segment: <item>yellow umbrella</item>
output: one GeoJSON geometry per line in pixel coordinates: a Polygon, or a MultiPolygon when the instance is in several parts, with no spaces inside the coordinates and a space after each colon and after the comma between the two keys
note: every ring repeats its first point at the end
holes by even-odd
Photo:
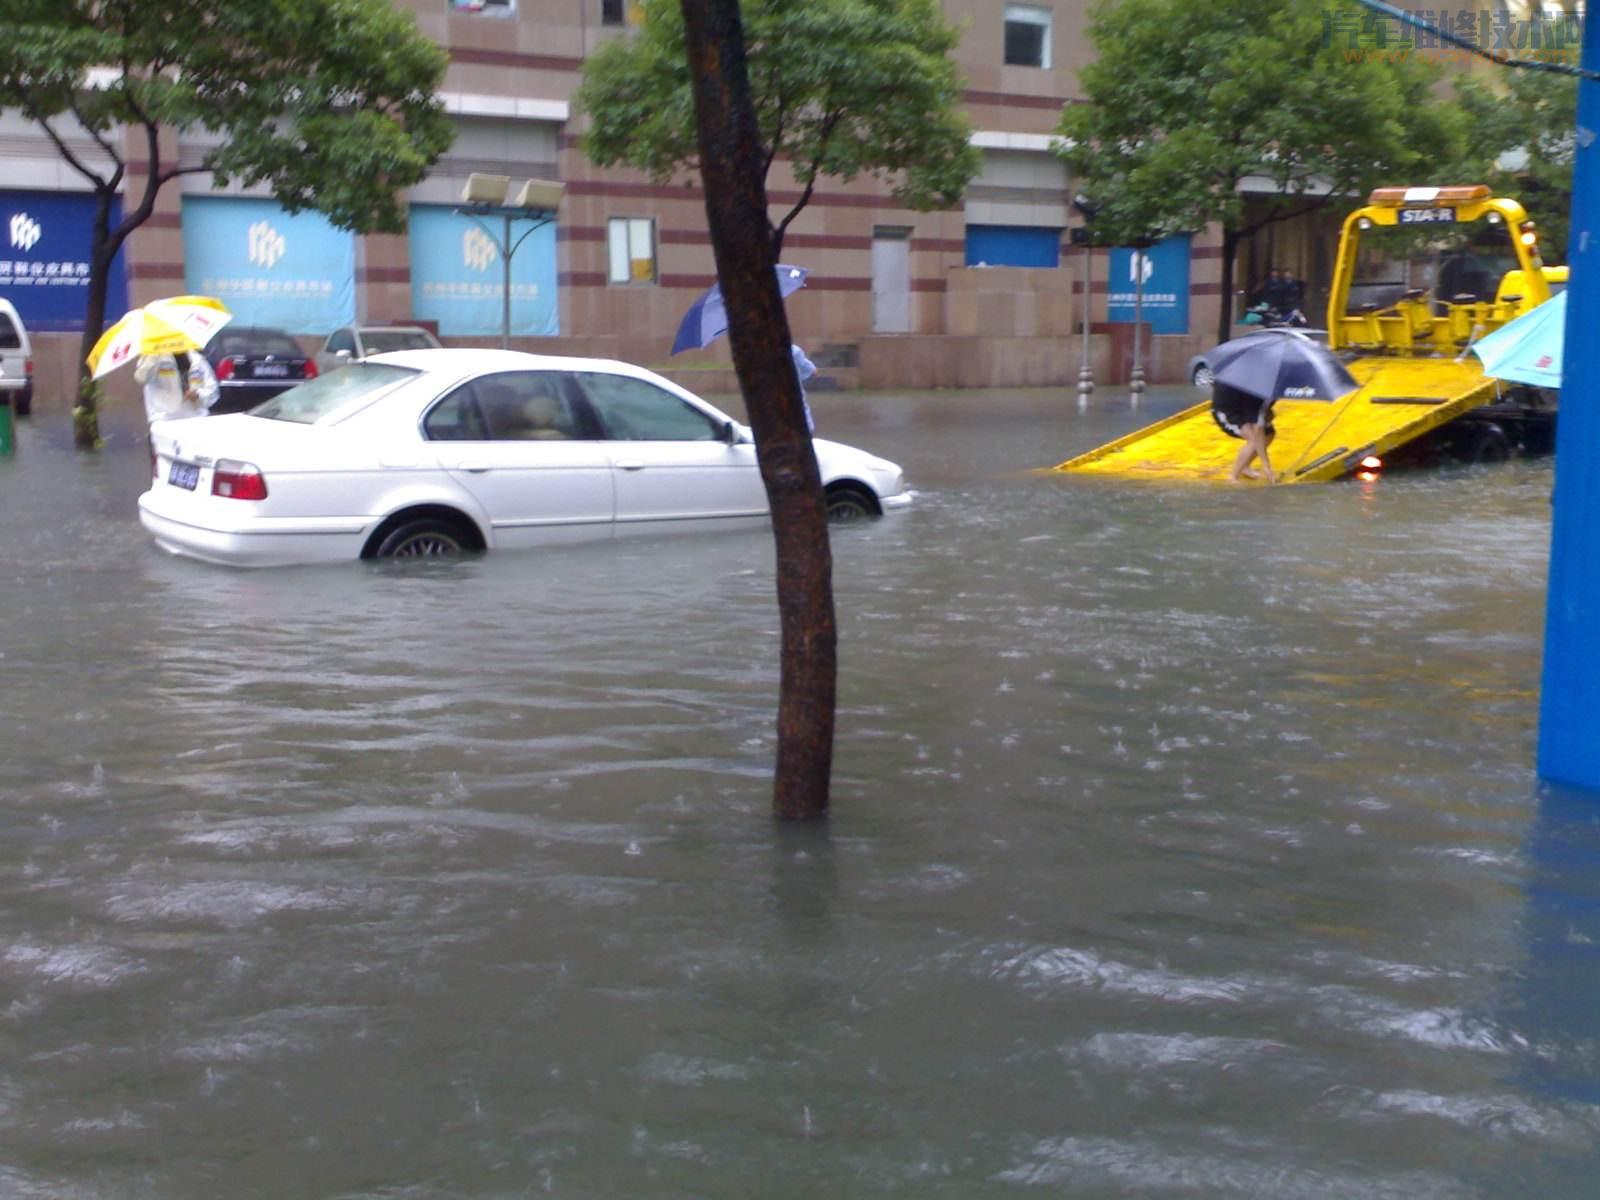
{"type": "Polygon", "coordinates": [[[187,352],[203,347],[232,316],[220,301],[207,296],[189,295],[157,300],[130,311],[104,332],[86,358],[94,378],[99,378],[125,364],[145,355],[187,352]]]}

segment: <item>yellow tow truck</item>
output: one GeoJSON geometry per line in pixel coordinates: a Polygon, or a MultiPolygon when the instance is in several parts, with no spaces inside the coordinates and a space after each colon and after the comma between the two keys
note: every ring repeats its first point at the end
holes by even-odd
{"type": "MultiPolygon", "coordinates": [[[[1277,399],[1272,457],[1282,483],[1316,482],[1376,471],[1393,458],[1441,450],[1470,461],[1504,458],[1516,446],[1545,450],[1553,437],[1555,396],[1486,377],[1470,346],[1482,336],[1544,302],[1565,283],[1566,268],[1545,267],[1539,255],[1537,233],[1521,204],[1478,186],[1378,188],[1343,224],[1329,301],[1328,345],[1343,358],[1359,389],[1336,401],[1277,399]],[[1412,233],[1391,265],[1409,272],[1413,252],[1427,241],[1455,246],[1432,264],[1430,285],[1377,288],[1360,280],[1364,239],[1379,239],[1386,230],[1412,233]]],[[[1211,422],[1209,400],[1056,466],[1055,470],[1151,478],[1225,480],[1237,447],[1211,422]]]]}

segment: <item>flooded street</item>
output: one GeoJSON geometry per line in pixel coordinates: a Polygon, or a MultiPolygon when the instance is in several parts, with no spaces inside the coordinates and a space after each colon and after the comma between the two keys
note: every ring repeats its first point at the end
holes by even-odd
{"type": "Polygon", "coordinates": [[[1102,389],[1082,412],[1068,393],[813,396],[820,433],[898,460],[920,497],[910,513],[834,536],[842,673],[833,819],[824,827],[779,828],[768,818],[778,651],[770,534],[670,537],[445,563],[231,571],[165,557],[136,522],[149,464],[128,412],[99,456],[74,455],[63,415],[41,412],[0,467],[0,715],[0,1196],[23,1200],[249,1198],[994,1196],[1403,1198],[1595,1195],[1600,1171],[1600,804],[1542,792],[1533,773],[1552,466],[1550,460],[1289,488],[1166,487],[1027,475],[1191,402],[1186,389],[1129,401],[1102,389]]]}

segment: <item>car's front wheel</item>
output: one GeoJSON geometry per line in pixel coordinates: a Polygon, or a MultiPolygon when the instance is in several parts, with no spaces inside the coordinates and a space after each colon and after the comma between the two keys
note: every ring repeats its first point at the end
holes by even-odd
{"type": "Polygon", "coordinates": [[[1192,382],[1195,387],[1207,391],[1212,390],[1214,385],[1214,376],[1211,368],[1205,362],[1195,365],[1192,376],[1192,382]]]}
{"type": "Polygon", "coordinates": [[[830,524],[845,524],[873,518],[880,515],[880,509],[875,499],[862,488],[853,485],[839,484],[829,488],[826,493],[826,504],[827,518],[830,524]]]}
{"type": "Polygon", "coordinates": [[[429,558],[452,557],[463,553],[469,548],[459,528],[446,521],[434,518],[422,518],[401,524],[387,534],[380,542],[375,552],[377,557],[390,558],[429,558]]]}

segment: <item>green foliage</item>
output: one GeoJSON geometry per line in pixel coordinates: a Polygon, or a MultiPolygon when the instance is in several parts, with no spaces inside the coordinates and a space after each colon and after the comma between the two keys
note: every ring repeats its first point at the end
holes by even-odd
{"type": "MultiPolygon", "coordinates": [[[[419,33],[412,17],[381,0],[33,0],[7,0],[7,52],[0,60],[0,103],[54,126],[73,116],[101,140],[105,155],[81,163],[106,184],[121,170],[121,127],[144,128],[151,142],[158,128],[211,131],[222,136],[202,164],[218,183],[267,184],[285,209],[317,208],[339,226],[361,230],[403,230],[405,217],[395,193],[421,180],[454,136],[435,94],[446,67],[445,53],[419,33]]],[[[155,187],[179,173],[175,163],[154,164],[155,187]]]]}
{"type": "MultiPolygon", "coordinates": [[[[744,0],[743,15],[751,87],[768,167],[776,156],[787,157],[800,184],[808,190],[820,175],[848,181],[861,174],[885,178],[899,202],[921,212],[955,205],[981,165],[981,156],[969,143],[971,129],[959,107],[962,82],[950,57],[960,33],[944,22],[937,0],[744,0]]],[[[642,27],[608,42],[588,59],[576,103],[592,120],[583,142],[589,158],[602,166],[631,165],[660,183],[697,164],[698,144],[679,0],[644,0],[642,27]]],[[[807,194],[784,221],[792,220],[807,194]]]]}
{"type": "Polygon", "coordinates": [[[1102,240],[1129,242],[1142,235],[1200,229],[1215,221],[1235,236],[1324,202],[1348,203],[1381,183],[1434,183],[1435,163],[1455,161],[1463,152],[1468,127],[1461,109],[1433,95],[1438,69],[1419,61],[1351,61],[1324,33],[1341,8],[1360,13],[1351,0],[1207,0],[1097,0],[1088,22],[1098,57],[1079,73],[1089,104],[1068,106],[1058,130],[1070,144],[1062,152],[1082,188],[1103,206],[1095,225],[1102,240]],[[1279,189],[1276,201],[1248,209],[1238,185],[1251,176],[1270,180],[1279,189]]]}
{"type": "Polygon", "coordinates": [[[1473,131],[1472,145],[1461,170],[1461,182],[1487,183],[1495,193],[1519,199],[1539,226],[1542,257],[1549,263],[1565,262],[1570,212],[1578,79],[1549,72],[1502,68],[1495,71],[1487,83],[1473,77],[1457,84],[1457,93],[1473,131]]]}

